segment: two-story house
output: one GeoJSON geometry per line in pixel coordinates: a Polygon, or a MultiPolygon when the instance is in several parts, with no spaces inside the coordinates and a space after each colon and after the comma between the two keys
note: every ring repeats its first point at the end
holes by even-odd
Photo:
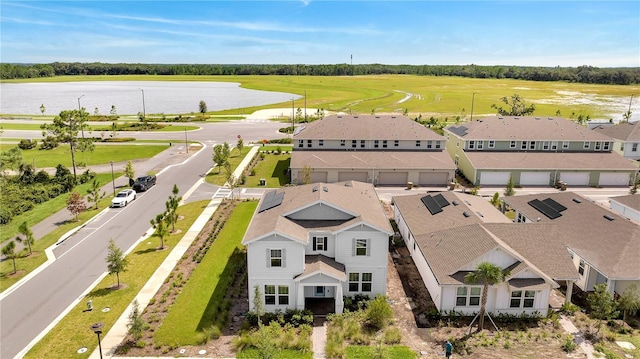
{"type": "Polygon", "coordinates": [[[625,158],[632,160],[640,161],[640,121],[633,123],[622,123],[610,126],[596,126],[593,130],[610,137],[614,140],[613,150],[621,155],[625,158]]]}
{"type": "Polygon", "coordinates": [[[406,186],[408,182],[421,186],[438,186],[443,187],[454,178],[455,165],[444,149],[445,143],[444,137],[405,116],[395,115],[333,115],[299,127],[293,137],[294,145],[290,166],[292,183],[303,183],[303,168],[308,167],[312,170],[310,181],[329,183],[350,180],[371,183],[377,186],[406,186]]]}
{"type": "Polygon", "coordinates": [[[283,188],[266,193],[262,198],[247,230],[242,243],[247,246],[249,299],[250,309],[254,308],[255,291],[256,285],[267,312],[289,309],[309,309],[309,302],[324,299],[331,302],[336,313],[341,313],[344,307],[343,296],[366,295],[373,296],[386,293],[388,243],[392,230],[372,184],[353,181],[332,184],[320,183],[283,188]]]}
{"type": "Polygon", "coordinates": [[[505,186],[512,177],[515,186],[544,186],[553,185],[560,181],[570,186],[629,186],[636,177],[637,168],[617,153],[613,152],[613,139],[595,131],[589,130],[573,121],[555,117],[508,117],[494,116],[458,125],[445,127],[446,146],[447,150],[460,170],[469,181],[478,186],[505,186]]]}

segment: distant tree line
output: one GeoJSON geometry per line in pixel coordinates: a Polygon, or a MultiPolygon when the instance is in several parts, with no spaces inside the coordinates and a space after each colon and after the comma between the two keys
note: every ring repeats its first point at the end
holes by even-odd
{"type": "Polygon", "coordinates": [[[57,62],[49,64],[0,64],[0,79],[33,78],[72,75],[282,75],[305,76],[336,76],[398,74],[434,76],[454,76],[474,78],[505,78],[538,81],[561,81],[597,84],[614,84],[623,85],[640,83],[640,68],[601,68],[589,66],[569,67],[484,66],[474,65],[402,65],[362,64],[358,65],[340,64],[307,65],[295,64],[290,65],[228,64],[164,64],[100,63],[70,63],[57,62]]]}

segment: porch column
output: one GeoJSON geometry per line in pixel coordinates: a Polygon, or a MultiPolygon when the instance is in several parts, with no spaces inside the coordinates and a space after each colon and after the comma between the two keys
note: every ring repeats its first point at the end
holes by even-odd
{"type": "Polygon", "coordinates": [[[567,280],[566,282],[567,284],[567,288],[565,298],[565,304],[567,304],[571,303],[571,298],[572,294],[573,284],[574,282],[570,280],[567,280]]]}
{"type": "Polygon", "coordinates": [[[297,292],[296,309],[299,310],[304,310],[305,308],[305,303],[304,290],[305,286],[301,283],[299,282],[297,286],[297,292]]]}
{"type": "Polygon", "coordinates": [[[336,284],[335,295],[335,313],[339,314],[343,313],[344,306],[343,295],[343,291],[341,283],[336,284]]]}

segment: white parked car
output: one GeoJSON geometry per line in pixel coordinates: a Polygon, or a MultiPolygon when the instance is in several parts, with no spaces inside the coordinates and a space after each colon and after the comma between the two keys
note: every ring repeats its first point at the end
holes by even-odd
{"type": "Polygon", "coordinates": [[[133,189],[128,189],[118,192],[116,195],[112,200],[111,205],[111,207],[125,207],[131,202],[136,199],[136,193],[133,189]]]}

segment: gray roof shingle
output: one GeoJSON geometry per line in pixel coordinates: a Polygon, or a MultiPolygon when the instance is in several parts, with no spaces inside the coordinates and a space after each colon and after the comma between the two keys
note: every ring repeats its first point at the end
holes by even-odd
{"type": "Polygon", "coordinates": [[[402,152],[362,151],[293,151],[291,161],[291,168],[301,168],[307,165],[315,170],[330,169],[364,169],[368,170],[375,169],[429,169],[448,170],[453,171],[456,167],[453,161],[446,151],[402,152]]]}
{"type": "Polygon", "coordinates": [[[613,152],[523,152],[507,151],[503,152],[489,151],[470,151],[465,153],[475,168],[480,169],[491,169],[542,170],[546,169],[551,170],[634,170],[637,169],[632,163],[618,154],[613,152]]]}
{"type": "Polygon", "coordinates": [[[625,141],[640,141],[640,121],[633,123],[621,123],[614,126],[603,126],[595,127],[593,130],[609,137],[620,140],[625,141]]]}

